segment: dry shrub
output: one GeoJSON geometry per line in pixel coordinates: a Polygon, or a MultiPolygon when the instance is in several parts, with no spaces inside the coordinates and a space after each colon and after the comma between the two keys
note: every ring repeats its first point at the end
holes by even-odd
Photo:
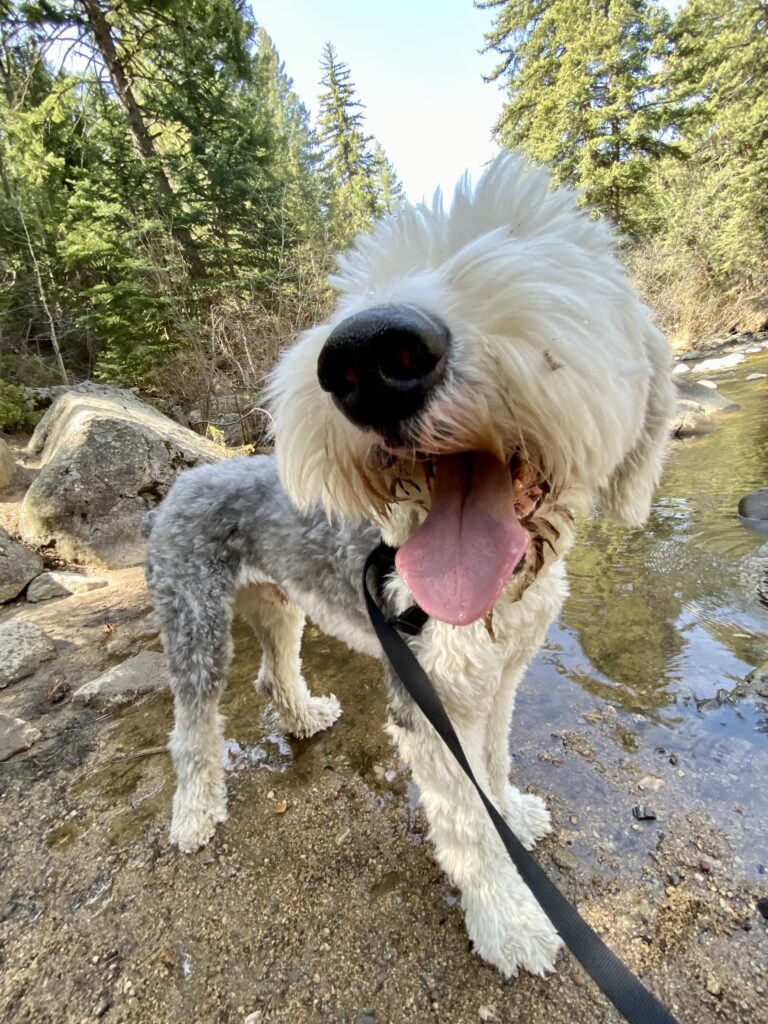
{"type": "Polygon", "coordinates": [[[757,331],[764,327],[768,305],[768,276],[761,282],[728,287],[714,282],[704,260],[694,260],[688,252],[673,258],[662,245],[650,241],[634,249],[628,254],[627,261],[633,280],[643,300],[654,310],[659,327],[669,337],[674,349],[680,351],[704,346],[714,340],[740,331],[757,331]]]}
{"type": "Polygon", "coordinates": [[[277,282],[273,305],[245,301],[234,293],[219,293],[196,322],[180,316],[178,326],[186,344],[172,354],[159,370],[156,392],[169,412],[203,434],[211,428],[224,435],[229,445],[263,445],[267,443],[268,419],[261,400],[266,378],[276,362],[280,350],[290,344],[299,332],[323,319],[329,311],[332,297],[324,276],[317,272],[298,282],[277,282]]]}

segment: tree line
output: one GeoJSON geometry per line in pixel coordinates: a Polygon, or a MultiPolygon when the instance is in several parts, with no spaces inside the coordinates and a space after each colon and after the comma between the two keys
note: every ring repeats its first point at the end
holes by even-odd
{"type": "MultiPolygon", "coordinates": [[[[326,278],[334,253],[401,201],[402,187],[384,150],[369,134],[349,69],[329,43],[319,56],[319,117],[314,125],[267,33],[244,0],[0,0],[0,428],[22,426],[33,414],[23,385],[46,385],[87,376],[154,391],[189,407],[229,380],[257,400],[262,377],[287,335],[323,314],[329,300],[326,278]]],[[[670,331],[701,335],[764,315],[766,300],[768,8],[763,0],[687,0],[674,16],[656,0],[475,0],[493,19],[482,45],[498,58],[488,80],[504,89],[504,106],[494,130],[498,143],[551,165],[556,182],[579,187],[585,200],[615,220],[639,286],[670,331]]]]}
{"type": "Polygon", "coordinates": [[[507,98],[494,132],[504,146],[521,149],[552,167],[557,181],[580,187],[586,200],[613,219],[623,234],[628,260],[641,287],[670,332],[696,337],[720,331],[735,323],[759,325],[768,315],[768,33],[768,6],[764,0],[686,0],[674,16],[656,0],[477,0],[476,6],[493,12],[493,26],[486,36],[485,47],[499,59],[488,79],[503,84],[507,98]]]}
{"type": "Polygon", "coordinates": [[[332,254],[400,200],[401,186],[381,146],[367,133],[349,70],[329,43],[320,56],[320,117],[314,126],[271,41],[242,0],[37,0],[4,5],[0,34],[0,362],[0,401],[23,408],[22,394],[14,383],[45,384],[86,376],[158,390],[182,387],[190,367],[184,355],[212,348],[213,371],[236,372],[253,384],[273,355],[276,333],[302,326],[323,303],[332,254]],[[240,322],[252,325],[247,337],[237,340],[240,322]]]}

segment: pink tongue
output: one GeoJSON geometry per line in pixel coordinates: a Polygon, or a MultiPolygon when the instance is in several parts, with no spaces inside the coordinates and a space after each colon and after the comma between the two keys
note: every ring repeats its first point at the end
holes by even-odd
{"type": "Polygon", "coordinates": [[[508,467],[492,455],[480,451],[437,457],[431,508],[422,527],[398,550],[395,566],[419,605],[432,617],[454,625],[465,625],[484,617],[491,609],[503,587],[525,553],[530,536],[520,524],[515,513],[515,498],[508,467]]]}

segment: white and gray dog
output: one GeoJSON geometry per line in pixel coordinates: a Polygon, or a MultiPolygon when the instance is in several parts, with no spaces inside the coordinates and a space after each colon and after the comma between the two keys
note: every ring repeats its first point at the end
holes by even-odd
{"type": "MultiPolygon", "coordinates": [[[[573,194],[550,190],[546,173],[509,156],[497,158],[474,189],[463,179],[447,212],[438,194],[433,205],[404,206],[378,224],[339,261],[337,307],[328,322],[305,333],[280,361],[269,386],[277,457],[237,458],[184,473],[151,519],[147,574],[173,679],[175,724],[169,741],[178,781],[170,837],[186,853],[205,845],[227,813],[218,700],[230,666],[233,607],[250,623],[264,651],[257,687],[272,698],[287,731],[304,738],[331,726],[342,711],[335,696],[312,696],[301,673],[300,646],[305,613],[323,630],[365,654],[382,657],[364,608],[360,577],[366,556],[381,540],[398,549],[395,572],[383,584],[384,599],[393,614],[416,602],[430,616],[420,635],[408,640],[446,706],[478,779],[527,848],[550,830],[549,815],[540,797],[522,793],[509,782],[508,728],[518,684],[568,591],[563,558],[573,541],[573,513],[597,507],[630,527],[644,522],[659,474],[672,398],[669,349],[621,269],[610,228],[577,208],[573,194]]],[[[438,737],[385,667],[390,697],[389,731],[418,784],[437,860],[460,891],[468,931],[477,953],[509,976],[521,967],[540,975],[552,969],[561,940],[510,862],[476,794],[438,737]]]]}

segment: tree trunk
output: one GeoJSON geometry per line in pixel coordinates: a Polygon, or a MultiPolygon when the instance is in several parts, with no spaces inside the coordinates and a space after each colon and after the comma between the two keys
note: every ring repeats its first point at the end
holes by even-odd
{"type": "MultiPolygon", "coordinates": [[[[118,53],[109,23],[97,0],[80,0],[96,45],[106,65],[114,90],[127,113],[136,147],[141,156],[149,165],[159,190],[166,199],[173,199],[175,195],[139,106],[134,95],[125,69],[118,53]]],[[[189,230],[171,222],[168,227],[179,246],[191,272],[196,277],[206,277],[205,270],[189,230]]]]}
{"type": "Polygon", "coordinates": [[[53,349],[58,370],[65,385],[69,383],[60,348],[54,319],[49,306],[38,262],[20,202],[17,202],[18,217],[24,233],[36,283],[40,302],[48,322],[51,344],[53,349]]]}

